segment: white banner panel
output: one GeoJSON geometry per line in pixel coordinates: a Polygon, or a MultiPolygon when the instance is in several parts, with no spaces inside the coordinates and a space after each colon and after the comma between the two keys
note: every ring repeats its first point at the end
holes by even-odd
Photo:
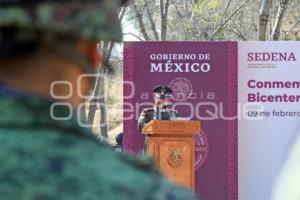
{"type": "Polygon", "coordinates": [[[289,155],[294,140],[297,136],[297,131],[300,127],[300,42],[240,42],[238,50],[239,57],[238,72],[238,99],[242,108],[240,113],[241,117],[238,128],[239,138],[239,199],[244,200],[269,200],[275,183],[282,168],[289,155]]]}

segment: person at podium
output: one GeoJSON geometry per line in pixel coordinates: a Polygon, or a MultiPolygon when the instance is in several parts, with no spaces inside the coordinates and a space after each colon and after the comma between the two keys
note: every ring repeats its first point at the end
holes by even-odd
{"type": "Polygon", "coordinates": [[[147,108],[142,111],[138,120],[138,128],[141,133],[143,131],[142,130],[146,124],[150,122],[152,120],[174,120],[178,118],[178,112],[175,110],[168,108],[172,105],[173,99],[173,95],[172,97],[173,91],[169,87],[159,85],[161,86],[157,86],[153,89],[154,97],[154,106],[151,108],[147,108]]]}

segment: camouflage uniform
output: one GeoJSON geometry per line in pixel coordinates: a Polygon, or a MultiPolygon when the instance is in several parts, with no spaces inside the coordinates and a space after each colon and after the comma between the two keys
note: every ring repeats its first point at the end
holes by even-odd
{"type": "MultiPolygon", "coordinates": [[[[51,119],[49,112],[52,102],[43,98],[22,95],[9,94],[0,96],[0,163],[0,200],[97,200],[160,200],[193,199],[191,194],[184,190],[173,186],[167,181],[152,167],[152,163],[147,160],[139,160],[125,156],[115,154],[104,144],[97,143],[90,133],[78,126],[75,117],[71,120],[62,122],[51,119]]],[[[57,116],[67,116],[70,110],[62,108],[55,111],[57,116]]]]}
{"type": "Polygon", "coordinates": [[[87,38],[93,40],[108,40],[121,41],[122,35],[121,28],[117,13],[118,11],[118,0],[55,0],[51,1],[39,0],[0,0],[0,27],[9,26],[13,26],[19,29],[18,39],[22,39],[30,37],[43,36],[51,37],[62,36],[87,38]]]}
{"type": "MultiPolygon", "coordinates": [[[[193,195],[185,190],[172,185],[153,168],[152,163],[147,160],[141,160],[115,153],[105,144],[98,143],[90,132],[78,126],[75,115],[70,121],[55,121],[50,116],[50,108],[53,101],[43,97],[35,96],[21,92],[0,84],[0,200],[117,200],[159,200],[194,199],[193,195]]],[[[49,37],[54,39],[59,36],[67,33],[75,37],[93,40],[107,39],[116,40],[121,40],[120,24],[117,19],[117,2],[110,0],[94,1],[90,0],[72,1],[56,1],[50,2],[38,0],[31,0],[23,1],[19,0],[9,1],[0,0],[0,34],[2,28],[8,26],[16,27],[12,40],[22,42],[37,37],[42,37],[49,33],[49,37]]],[[[55,110],[55,116],[68,116],[69,112],[67,108],[61,107],[55,110]]],[[[0,45],[7,42],[0,35],[0,45]]]]}

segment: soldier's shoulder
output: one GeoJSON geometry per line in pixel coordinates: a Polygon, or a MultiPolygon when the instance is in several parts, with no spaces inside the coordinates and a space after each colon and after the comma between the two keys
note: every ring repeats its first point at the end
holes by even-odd
{"type": "Polygon", "coordinates": [[[142,112],[154,112],[154,108],[146,108],[145,110],[144,108],[142,112]]]}
{"type": "Polygon", "coordinates": [[[145,108],[147,109],[143,109],[142,113],[141,111],[141,116],[148,116],[152,114],[153,112],[154,114],[154,108],[145,108]]]}

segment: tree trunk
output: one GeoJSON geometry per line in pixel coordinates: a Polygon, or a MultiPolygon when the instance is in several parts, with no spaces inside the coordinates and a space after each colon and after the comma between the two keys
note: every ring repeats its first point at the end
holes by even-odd
{"type": "Polygon", "coordinates": [[[104,84],[104,77],[103,79],[104,71],[104,67],[100,67],[97,74],[99,74],[98,75],[95,81],[95,85],[93,91],[92,97],[90,101],[89,102],[89,110],[87,120],[87,122],[92,128],[94,120],[96,111],[98,106],[97,106],[99,102],[101,93],[101,85],[104,84]]]}
{"type": "MultiPolygon", "coordinates": [[[[208,39],[209,40],[213,40],[214,38],[225,26],[237,13],[238,15],[238,12],[251,0],[245,0],[240,6],[236,6],[238,7],[233,11],[232,12],[225,20],[223,18],[221,21],[220,25],[216,28],[212,34],[208,39]]],[[[223,14],[223,16],[226,14],[227,10],[228,9],[230,5],[230,0],[227,5],[228,6],[225,10],[223,14]]]]}
{"type": "Polygon", "coordinates": [[[92,98],[90,101],[88,117],[88,124],[92,127],[94,120],[96,111],[98,106],[99,106],[100,110],[100,134],[103,138],[107,138],[108,136],[107,123],[107,113],[106,109],[105,92],[105,73],[106,69],[109,69],[108,64],[109,59],[111,55],[112,50],[114,43],[110,43],[110,42],[105,41],[103,42],[102,43],[102,60],[101,65],[98,71],[98,75],[96,79],[95,86],[93,91],[92,98]]]}
{"type": "Polygon", "coordinates": [[[138,23],[142,34],[145,40],[150,40],[149,36],[146,29],[145,25],[143,21],[143,17],[138,8],[136,4],[134,3],[133,2],[133,7],[138,23]]]}
{"type": "Polygon", "coordinates": [[[107,109],[105,95],[105,81],[103,81],[101,86],[100,93],[101,98],[99,99],[100,117],[100,134],[103,139],[106,140],[108,139],[108,128],[107,117],[108,119],[107,113],[107,109]]]}
{"type": "Polygon", "coordinates": [[[92,128],[95,117],[95,113],[99,105],[100,111],[100,131],[99,135],[103,138],[106,139],[108,138],[107,113],[105,97],[105,84],[104,71],[104,67],[100,67],[94,90],[93,97],[90,102],[89,108],[88,119],[88,123],[92,128]]]}
{"type": "Polygon", "coordinates": [[[156,27],[152,14],[149,9],[149,5],[148,5],[147,1],[145,1],[145,5],[149,21],[151,25],[151,28],[156,40],[159,40],[159,37],[157,32],[156,27]]]}
{"type": "Polygon", "coordinates": [[[85,124],[87,122],[86,109],[85,101],[82,106],[80,108],[80,115],[81,119],[80,119],[82,124],[85,124]]]}
{"type": "Polygon", "coordinates": [[[262,0],[262,6],[260,12],[259,18],[258,35],[258,40],[263,41],[265,41],[266,40],[267,26],[269,19],[270,10],[272,5],[272,0],[262,0]]]}
{"type": "Polygon", "coordinates": [[[272,40],[279,40],[281,27],[283,18],[284,18],[284,16],[286,9],[287,8],[290,1],[291,0],[281,0],[280,2],[280,6],[279,6],[275,21],[275,22],[272,32],[272,40]]]}
{"type": "Polygon", "coordinates": [[[166,3],[164,3],[164,0],[160,0],[160,4],[161,24],[161,40],[164,41],[167,39],[167,28],[168,16],[169,0],[166,0],[166,3]]]}

